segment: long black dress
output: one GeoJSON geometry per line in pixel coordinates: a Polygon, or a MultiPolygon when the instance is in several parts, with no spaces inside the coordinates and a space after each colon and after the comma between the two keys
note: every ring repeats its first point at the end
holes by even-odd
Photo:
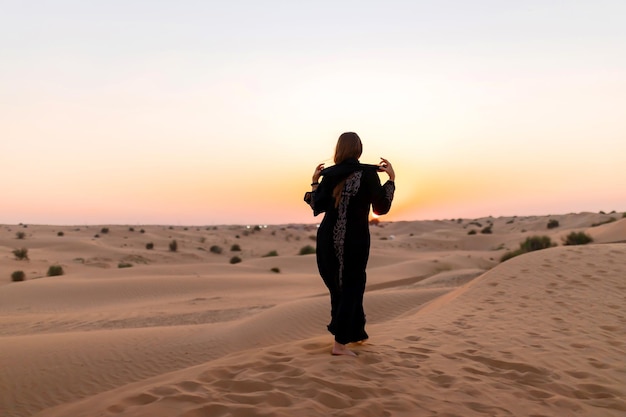
{"type": "Polygon", "coordinates": [[[325,213],[317,233],[317,261],[319,272],[330,293],[331,301],[331,321],[327,328],[335,337],[336,342],[343,344],[360,341],[368,338],[365,328],[365,316],[362,304],[366,281],[366,268],[369,256],[370,242],[369,223],[368,219],[371,205],[375,214],[386,214],[391,206],[396,186],[392,180],[382,185],[375,165],[360,164],[357,159],[349,159],[322,171],[322,180],[316,190],[305,194],[305,200],[312,208],[315,216],[323,212],[325,213]],[[332,191],[339,184],[345,181],[338,206],[332,191]]]}

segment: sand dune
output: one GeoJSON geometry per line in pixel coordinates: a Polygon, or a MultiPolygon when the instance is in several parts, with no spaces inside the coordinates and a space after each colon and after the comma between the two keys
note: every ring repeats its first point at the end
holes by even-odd
{"type": "Polygon", "coordinates": [[[324,330],[330,313],[325,288],[317,275],[314,255],[298,256],[299,249],[313,242],[314,226],[273,226],[259,230],[233,226],[202,228],[136,227],[108,226],[110,232],[95,238],[101,227],[4,226],[0,231],[2,256],[0,298],[0,416],[291,416],[295,415],[388,416],[626,416],[626,280],[626,218],[600,225],[611,215],[584,213],[557,216],[388,223],[372,228],[372,253],[365,304],[371,341],[354,347],[359,358],[334,357],[329,354],[331,338],[324,330]],[[597,243],[581,246],[561,246],[525,254],[500,264],[500,256],[530,235],[547,235],[558,243],[570,231],[586,231],[597,243]],[[63,265],[65,276],[43,277],[51,262],[63,265]],[[30,261],[16,261],[10,252],[17,247],[28,247],[30,261]],[[9,282],[12,270],[24,269],[26,282],[9,282]],[[166,245],[174,238],[179,242],[178,252],[170,252],[166,245]],[[558,219],[560,227],[547,230],[547,219],[558,219]],[[214,244],[223,247],[221,255],[209,251],[214,244]],[[233,265],[228,260],[236,254],[244,261],[233,265]],[[118,262],[133,263],[132,267],[118,269],[118,262]],[[493,234],[479,233],[491,223],[493,234]],[[26,231],[25,239],[15,239],[18,231],[26,231]],[[144,244],[153,241],[156,249],[147,250],[144,244]],[[242,251],[228,250],[237,243],[242,251]],[[273,250],[278,256],[262,257],[273,250]]]}

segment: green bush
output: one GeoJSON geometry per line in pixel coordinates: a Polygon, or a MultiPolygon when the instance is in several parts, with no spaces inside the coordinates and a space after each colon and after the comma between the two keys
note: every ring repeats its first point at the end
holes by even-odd
{"type": "Polygon", "coordinates": [[[240,245],[236,244],[234,244],[232,245],[230,250],[233,251],[241,251],[241,249],[240,245]]]}
{"type": "Polygon", "coordinates": [[[273,257],[278,256],[278,252],[275,250],[273,250],[269,252],[266,254],[262,256],[264,257],[273,257]]]}
{"type": "Polygon", "coordinates": [[[105,227],[101,229],[100,233],[104,234],[108,234],[109,232],[109,228],[107,227],[105,227]]]}
{"type": "Polygon", "coordinates": [[[558,220],[554,219],[550,219],[547,224],[547,228],[549,229],[553,229],[554,228],[559,227],[560,224],[559,224],[558,220]]]}
{"type": "Polygon", "coordinates": [[[28,253],[28,249],[26,248],[20,248],[18,249],[14,249],[12,252],[16,259],[19,260],[29,260],[28,253]]]}
{"type": "Polygon", "coordinates": [[[241,258],[237,256],[233,256],[230,260],[229,262],[232,264],[236,264],[242,262],[242,260],[241,258]]]}
{"type": "Polygon", "coordinates": [[[210,247],[210,252],[216,254],[221,254],[223,250],[220,246],[214,245],[210,247]]]}
{"type": "Polygon", "coordinates": [[[517,256],[522,254],[525,253],[525,252],[519,249],[517,250],[504,253],[500,259],[501,262],[503,262],[517,256]]]}
{"type": "Polygon", "coordinates": [[[178,244],[176,240],[172,240],[169,244],[169,247],[170,251],[175,252],[178,250],[178,244]]]}
{"type": "Polygon", "coordinates": [[[18,271],[14,271],[11,275],[11,278],[13,282],[25,281],[25,274],[23,271],[19,270],[18,271]]]}
{"type": "Polygon", "coordinates": [[[520,244],[520,249],[524,250],[528,252],[544,249],[554,246],[556,246],[551,240],[549,236],[534,236],[528,237],[525,241],[520,244]]]}
{"type": "Polygon", "coordinates": [[[47,276],[51,277],[52,276],[60,276],[64,274],[64,270],[63,270],[62,266],[58,265],[54,265],[50,266],[47,272],[47,276]]]}
{"type": "Polygon", "coordinates": [[[563,239],[564,245],[580,245],[587,244],[593,242],[592,237],[587,234],[583,232],[572,232],[563,239]]]}
{"type": "Polygon", "coordinates": [[[501,258],[501,263],[516,256],[533,251],[544,249],[555,246],[557,245],[551,241],[551,239],[547,236],[534,236],[530,237],[527,237],[525,241],[521,243],[519,249],[509,252],[505,253],[501,258]]]}
{"type": "Polygon", "coordinates": [[[133,266],[133,264],[126,262],[121,262],[119,263],[118,264],[118,268],[129,268],[133,266]]]}
{"type": "Polygon", "coordinates": [[[299,253],[301,255],[305,255],[312,254],[316,253],[316,249],[313,246],[309,245],[305,245],[307,246],[302,247],[299,253]]]}

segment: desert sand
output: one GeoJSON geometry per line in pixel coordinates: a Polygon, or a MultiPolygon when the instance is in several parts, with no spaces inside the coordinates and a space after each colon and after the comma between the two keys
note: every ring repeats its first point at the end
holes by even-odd
{"type": "Polygon", "coordinates": [[[301,248],[314,244],[316,225],[222,226],[76,226],[2,225],[0,229],[0,415],[7,417],[49,417],[140,416],[144,417],[257,416],[459,416],[626,416],[626,219],[620,214],[579,213],[562,215],[403,222],[384,222],[371,227],[372,246],[365,303],[370,341],[351,347],[359,354],[356,358],[330,356],[332,337],[325,328],[329,318],[329,299],[316,269],[315,255],[299,255],[301,248]],[[501,256],[532,235],[549,236],[558,246],[524,254],[500,263],[501,256]],[[584,232],[595,239],[590,245],[564,246],[561,240],[571,231],[584,232]],[[27,247],[29,260],[16,260],[12,250],[27,247]],[[50,265],[61,265],[65,275],[46,277],[50,265]],[[12,283],[11,274],[21,269],[26,280],[12,283]],[[547,229],[550,219],[560,222],[558,227],[547,229]],[[230,264],[231,257],[238,256],[243,262],[230,264]],[[492,234],[480,233],[491,223],[492,234]],[[168,246],[176,239],[177,251],[168,246]]]}

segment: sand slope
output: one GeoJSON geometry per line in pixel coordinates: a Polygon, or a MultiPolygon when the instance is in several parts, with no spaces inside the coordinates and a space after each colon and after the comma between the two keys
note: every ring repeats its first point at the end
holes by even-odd
{"type": "MultiPolygon", "coordinates": [[[[297,249],[310,242],[311,229],[302,227],[267,230],[236,238],[237,229],[175,231],[185,247],[178,253],[146,252],[137,237],[97,239],[98,248],[93,250],[94,240],[85,231],[58,248],[37,235],[54,235],[48,227],[38,226],[24,242],[39,247],[29,263],[34,275],[41,260],[56,257],[69,266],[67,275],[0,285],[0,415],[12,416],[254,416],[332,415],[351,416],[622,416],[626,414],[626,276],[626,243],[609,243],[554,248],[530,253],[499,264],[499,256],[530,234],[552,234],[555,239],[571,230],[597,232],[596,240],[624,241],[624,220],[591,228],[600,215],[583,214],[560,216],[561,230],[545,230],[546,218],[492,219],[494,234],[467,236],[467,221],[400,222],[373,229],[372,258],[365,306],[372,340],[356,348],[358,359],[329,356],[330,338],[324,328],[329,316],[325,289],[316,274],[313,256],[297,256],[297,249]],[[228,265],[229,253],[214,255],[193,247],[200,234],[241,243],[244,263],[228,265]],[[131,256],[150,259],[149,263],[122,269],[115,268],[116,259],[131,256]],[[71,263],[75,256],[107,259],[108,267],[71,263]],[[262,254],[277,247],[281,257],[262,258],[262,254]],[[281,273],[268,272],[271,267],[280,267],[281,273]]],[[[146,232],[167,241],[172,230],[161,228],[146,232]]],[[[14,245],[14,227],[0,243],[4,248],[14,245]]],[[[1,268],[13,269],[22,262],[6,258],[1,268]]]]}

